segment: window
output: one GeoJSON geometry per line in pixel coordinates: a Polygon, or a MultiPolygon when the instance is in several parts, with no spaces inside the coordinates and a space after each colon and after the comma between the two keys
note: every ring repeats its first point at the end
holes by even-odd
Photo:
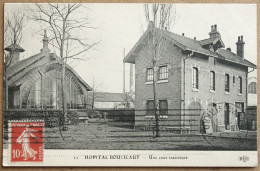
{"type": "Polygon", "coordinates": [[[225,91],[228,92],[229,92],[229,75],[227,74],[225,74],[225,91]]]}
{"type": "Polygon", "coordinates": [[[192,77],[192,88],[194,88],[198,89],[198,68],[194,67],[193,66],[192,77]]]}
{"type": "Polygon", "coordinates": [[[224,110],[225,118],[224,119],[225,129],[228,129],[229,123],[229,104],[227,103],[226,102],[224,106],[224,110]]]}
{"type": "Polygon", "coordinates": [[[248,93],[255,94],[256,94],[256,82],[251,82],[248,87],[248,93]]]}
{"type": "Polygon", "coordinates": [[[162,115],[167,115],[168,113],[168,105],[167,100],[159,100],[159,114],[162,115]]]}
{"type": "Polygon", "coordinates": [[[168,79],[168,70],[167,65],[165,66],[160,66],[159,69],[159,80],[164,80],[168,79]]]}
{"type": "MultiPolygon", "coordinates": [[[[40,78],[36,81],[30,92],[27,103],[27,106],[21,106],[24,108],[28,107],[29,108],[33,108],[54,109],[61,109],[62,107],[62,93],[61,76],[61,72],[60,72],[56,70],[53,70],[46,73],[40,78]]],[[[82,95],[79,91],[77,85],[73,82],[73,78],[69,78],[66,75],[65,80],[66,102],[68,109],[75,109],[82,108],[83,104],[82,99],[83,101],[82,95]]]]}
{"type": "Polygon", "coordinates": [[[214,90],[215,92],[215,73],[216,72],[212,71],[210,73],[210,90],[214,90]]]}
{"type": "Polygon", "coordinates": [[[235,76],[233,76],[233,84],[235,84],[235,76]]]}
{"type": "Polygon", "coordinates": [[[19,87],[10,87],[12,88],[8,88],[8,108],[11,109],[16,109],[20,108],[20,92],[19,87]]]}
{"type": "Polygon", "coordinates": [[[147,77],[146,81],[149,82],[149,81],[153,81],[154,73],[153,68],[148,68],[147,71],[147,77]]]}
{"type": "Polygon", "coordinates": [[[154,101],[152,100],[148,100],[147,103],[147,115],[154,115],[154,101]]]}
{"type": "Polygon", "coordinates": [[[239,77],[239,93],[242,94],[242,77],[239,77]]]}

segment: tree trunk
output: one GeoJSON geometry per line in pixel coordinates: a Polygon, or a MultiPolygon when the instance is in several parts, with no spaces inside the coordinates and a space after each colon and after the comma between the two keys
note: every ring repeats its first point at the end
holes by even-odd
{"type": "Polygon", "coordinates": [[[154,70],[153,79],[153,87],[154,103],[154,107],[155,121],[156,137],[160,137],[160,131],[159,122],[158,103],[157,99],[156,84],[156,74],[157,76],[156,72],[157,74],[156,67],[156,63],[154,59],[153,61],[153,72],[154,70]]]}
{"type": "Polygon", "coordinates": [[[93,94],[92,99],[92,111],[94,108],[95,95],[94,90],[93,93],[92,96],[93,94]]]}
{"type": "Polygon", "coordinates": [[[62,61],[62,77],[61,81],[62,89],[62,103],[63,109],[62,107],[63,121],[63,130],[67,130],[67,108],[66,97],[65,86],[66,88],[65,73],[65,63],[66,62],[62,61]]]}
{"type": "Polygon", "coordinates": [[[66,33],[65,28],[65,20],[63,20],[62,38],[61,43],[60,54],[62,65],[62,77],[61,81],[62,89],[62,103],[63,107],[62,111],[63,117],[63,129],[64,131],[67,130],[67,120],[68,122],[67,113],[67,105],[65,88],[66,88],[65,71],[66,63],[64,57],[64,52],[63,54],[64,49],[64,45],[65,31],[66,33]]]}

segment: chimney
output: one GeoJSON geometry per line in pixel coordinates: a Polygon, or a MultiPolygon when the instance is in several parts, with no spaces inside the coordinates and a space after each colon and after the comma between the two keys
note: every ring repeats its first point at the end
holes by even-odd
{"type": "Polygon", "coordinates": [[[43,44],[43,49],[42,47],[41,52],[50,53],[50,51],[48,47],[48,44],[49,40],[47,36],[46,30],[44,30],[44,36],[42,40],[43,44]]]}
{"type": "Polygon", "coordinates": [[[238,42],[236,43],[237,47],[237,55],[243,59],[244,59],[244,46],[245,42],[243,40],[243,36],[239,36],[238,38],[238,42]]]}
{"type": "Polygon", "coordinates": [[[196,40],[196,37],[194,37],[194,40],[196,40]]]}
{"type": "Polygon", "coordinates": [[[182,33],[182,36],[184,36],[184,33],[182,33]]]}
{"type": "Polygon", "coordinates": [[[212,38],[220,37],[220,34],[217,30],[217,25],[212,25],[211,28],[211,32],[209,34],[211,39],[212,38]]]}
{"type": "Polygon", "coordinates": [[[5,50],[9,52],[9,54],[7,60],[11,62],[11,65],[19,61],[20,61],[20,53],[26,51],[18,45],[17,44],[13,44],[9,46],[4,49],[5,50]]]}

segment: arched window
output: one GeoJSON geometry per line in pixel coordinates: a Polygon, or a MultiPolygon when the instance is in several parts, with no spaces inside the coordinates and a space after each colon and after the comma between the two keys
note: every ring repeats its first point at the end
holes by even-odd
{"type": "Polygon", "coordinates": [[[225,92],[229,92],[230,89],[229,88],[230,83],[229,80],[229,74],[225,74],[225,92]]]}
{"type": "Polygon", "coordinates": [[[215,72],[214,71],[210,71],[210,90],[214,90],[215,92],[215,72]]]}
{"type": "Polygon", "coordinates": [[[255,94],[256,94],[256,82],[251,82],[248,87],[248,93],[255,94]]]}
{"type": "Polygon", "coordinates": [[[193,67],[192,76],[192,88],[196,88],[196,89],[200,88],[198,86],[198,80],[199,82],[198,77],[198,68],[194,67],[193,67]]]}
{"type": "MultiPolygon", "coordinates": [[[[48,72],[36,81],[30,92],[29,97],[27,103],[27,107],[29,108],[33,108],[54,109],[61,109],[62,105],[62,91],[61,78],[61,74],[58,70],[55,70],[48,72]]],[[[70,78],[66,76],[65,79],[65,84],[66,88],[65,91],[67,107],[70,109],[70,108],[75,109],[83,106],[82,103],[82,95],[79,93],[77,88],[73,82],[70,78]]]]}

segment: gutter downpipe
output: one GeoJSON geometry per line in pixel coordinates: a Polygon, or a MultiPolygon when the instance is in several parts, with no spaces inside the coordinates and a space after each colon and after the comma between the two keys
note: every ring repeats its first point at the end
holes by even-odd
{"type": "Polygon", "coordinates": [[[194,51],[193,51],[185,58],[183,58],[183,66],[184,64],[183,69],[183,78],[182,83],[183,81],[183,89],[182,87],[183,94],[182,92],[183,96],[183,97],[181,101],[183,102],[183,110],[182,108],[183,116],[183,123],[182,125],[184,129],[185,127],[185,107],[186,109],[185,101],[185,87],[186,83],[185,85],[186,73],[186,59],[188,59],[192,57],[193,57],[194,53],[194,51]]]}
{"type": "Polygon", "coordinates": [[[253,70],[247,72],[246,75],[246,106],[244,107],[245,111],[244,112],[247,110],[248,102],[248,74],[254,71],[255,69],[254,67],[253,70]]]}

